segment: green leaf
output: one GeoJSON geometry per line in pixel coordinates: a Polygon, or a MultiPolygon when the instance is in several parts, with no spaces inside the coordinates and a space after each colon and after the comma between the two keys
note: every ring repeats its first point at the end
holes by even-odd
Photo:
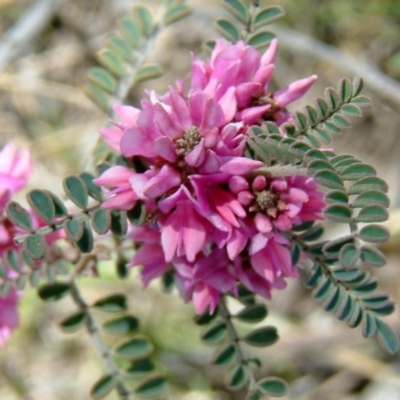
{"type": "Polygon", "coordinates": [[[83,219],[82,223],[83,233],[80,239],[76,241],[76,244],[79,249],[84,253],[88,253],[92,251],[94,243],[93,234],[88,221],[83,219]]]}
{"type": "Polygon", "coordinates": [[[104,91],[97,86],[92,84],[88,84],[84,87],[84,91],[88,98],[103,111],[107,112],[110,110],[110,106],[111,100],[109,95],[104,91]]]}
{"type": "Polygon", "coordinates": [[[53,203],[55,213],[55,217],[59,218],[60,217],[65,217],[69,214],[68,213],[67,209],[61,199],[57,196],[51,192],[46,190],[45,192],[49,195],[53,203]]]}
{"type": "Polygon", "coordinates": [[[27,193],[27,200],[34,213],[37,215],[47,223],[51,223],[55,216],[55,209],[54,204],[51,198],[47,192],[37,189],[35,189],[27,193]]]}
{"type": "Polygon", "coordinates": [[[364,84],[363,79],[359,77],[355,77],[353,80],[352,87],[352,97],[358,96],[361,92],[364,86],[364,84]]]}
{"type": "Polygon", "coordinates": [[[64,297],[69,293],[70,289],[70,285],[66,283],[58,282],[50,284],[46,284],[42,286],[38,289],[38,293],[40,298],[45,301],[56,301],[64,297]]]}
{"type": "Polygon", "coordinates": [[[318,160],[314,159],[309,163],[308,162],[307,168],[314,170],[328,170],[335,171],[334,167],[327,161],[326,160],[316,159],[318,160]]]}
{"type": "Polygon", "coordinates": [[[97,58],[100,63],[115,76],[119,78],[125,77],[126,69],[123,59],[118,55],[120,54],[108,49],[106,49],[101,51],[97,54],[97,58]]]}
{"type": "Polygon", "coordinates": [[[247,6],[240,0],[224,0],[224,7],[228,9],[238,20],[245,24],[249,23],[250,15],[247,6]]]}
{"type": "Polygon", "coordinates": [[[73,333],[80,329],[85,323],[87,318],[85,313],[81,311],[78,311],[67,317],[60,322],[60,326],[63,331],[67,333],[73,333]]]}
{"type": "Polygon", "coordinates": [[[373,176],[368,177],[362,178],[356,181],[348,190],[348,194],[351,195],[359,194],[369,190],[376,190],[387,193],[386,192],[388,191],[388,186],[385,181],[380,178],[373,176]]]}
{"type": "Polygon", "coordinates": [[[329,107],[327,103],[324,99],[320,98],[317,98],[315,101],[316,108],[318,109],[322,117],[326,117],[328,116],[330,112],[329,107]]]}
{"type": "Polygon", "coordinates": [[[362,114],[361,110],[357,105],[351,104],[344,104],[341,108],[341,112],[350,116],[360,117],[362,114]]]}
{"type": "Polygon", "coordinates": [[[157,397],[163,394],[167,389],[167,383],[165,378],[161,376],[153,376],[142,383],[136,388],[135,393],[142,397],[147,398],[152,398],[157,397]]]}
{"type": "Polygon", "coordinates": [[[276,38],[276,35],[272,32],[268,30],[260,30],[250,35],[247,39],[247,44],[253,46],[258,49],[261,49],[267,46],[272,40],[276,38]]]}
{"type": "Polygon", "coordinates": [[[352,269],[356,264],[359,259],[361,254],[361,250],[352,243],[347,243],[340,249],[339,256],[339,260],[342,266],[347,269],[352,269]]]}
{"type": "Polygon", "coordinates": [[[243,322],[252,323],[256,323],[262,321],[267,316],[268,312],[266,306],[262,304],[255,304],[244,308],[237,314],[235,315],[235,319],[236,318],[243,322]]]}
{"type": "Polygon", "coordinates": [[[7,297],[9,293],[12,286],[12,281],[8,280],[9,281],[4,281],[0,286],[0,297],[7,297]]]}
{"type": "Polygon", "coordinates": [[[102,377],[101,377],[92,387],[90,391],[91,396],[95,399],[100,399],[102,398],[110,392],[116,386],[117,382],[117,380],[115,376],[111,375],[106,375],[102,377]]]}
{"type": "Polygon", "coordinates": [[[344,321],[348,319],[351,315],[354,307],[355,302],[351,295],[347,295],[338,310],[336,315],[339,320],[344,321]]]}
{"type": "Polygon", "coordinates": [[[135,82],[137,83],[158,78],[163,75],[164,71],[162,67],[158,64],[145,64],[135,70],[134,77],[135,82]]]}
{"type": "Polygon", "coordinates": [[[97,200],[102,201],[103,196],[102,195],[101,188],[93,183],[93,180],[96,178],[90,173],[86,172],[82,172],[79,176],[81,178],[85,185],[89,195],[93,198],[97,200]]]}
{"type": "Polygon", "coordinates": [[[5,260],[7,261],[7,265],[14,271],[20,274],[22,270],[22,266],[20,260],[17,255],[16,251],[11,250],[7,250],[2,254],[3,258],[5,255],[5,260]]]}
{"type": "Polygon", "coordinates": [[[147,356],[153,351],[153,347],[147,338],[141,336],[137,336],[124,342],[118,346],[115,350],[115,354],[121,357],[131,359],[138,358],[142,358],[147,356]]]}
{"type": "Polygon", "coordinates": [[[377,325],[377,336],[378,340],[382,347],[386,350],[391,354],[396,353],[399,349],[399,339],[397,334],[393,331],[391,327],[381,320],[377,319],[376,321],[377,325]]]}
{"type": "Polygon", "coordinates": [[[341,203],[334,203],[326,206],[325,210],[324,208],[324,213],[325,217],[333,221],[343,223],[347,223],[351,222],[352,216],[352,211],[351,207],[345,204],[341,203]]]}
{"type": "Polygon", "coordinates": [[[63,226],[65,232],[69,238],[73,241],[77,241],[82,238],[82,236],[84,231],[83,226],[83,222],[77,218],[72,218],[64,221],[63,226]]]}
{"type": "Polygon", "coordinates": [[[358,96],[354,98],[351,101],[352,104],[356,104],[360,106],[367,106],[371,104],[371,100],[368,97],[364,96],[358,96]]]}
{"type": "Polygon", "coordinates": [[[338,86],[338,91],[340,94],[341,99],[343,103],[346,103],[351,99],[352,95],[352,91],[353,89],[352,84],[348,78],[343,78],[339,81],[338,86]]]}
{"type": "Polygon", "coordinates": [[[229,365],[234,359],[236,355],[236,349],[234,345],[233,344],[229,344],[229,345],[218,351],[211,362],[211,364],[217,366],[221,367],[229,365]]]}
{"type": "Polygon", "coordinates": [[[79,176],[71,175],[63,179],[63,187],[66,194],[71,201],[81,209],[86,209],[88,202],[88,194],[86,186],[83,180],[79,176]]]}
{"type": "Polygon", "coordinates": [[[218,314],[218,308],[212,313],[211,313],[208,311],[207,311],[200,315],[196,315],[194,318],[194,322],[198,325],[203,326],[201,325],[206,325],[216,318],[216,317],[218,314]]]}
{"type": "Polygon", "coordinates": [[[330,170],[320,170],[313,175],[313,176],[317,181],[317,182],[326,187],[331,189],[335,189],[344,190],[344,186],[342,180],[339,176],[339,175],[334,172],[330,170]]]}
{"type": "Polygon", "coordinates": [[[359,194],[356,198],[352,203],[353,207],[363,207],[369,205],[375,204],[376,205],[380,205],[384,207],[388,207],[390,202],[388,196],[384,193],[378,190],[371,190],[369,191],[365,191],[359,194]]]}
{"type": "Polygon", "coordinates": [[[306,287],[311,289],[317,286],[318,282],[319,282],[323,275],[323,271],[321,266],[318,264],[314,264],[313,268],[307,281],[304,283],[306,287]]]}
{"type": "Polygon", "coordinates": [[[281,379],[274,377],[269,377],[260,380],[257,383],[258,390],[264,395],[276,397],[280,397],[285,395],[287,391],[287,384],[281,379]]]}
{"type": "Polygon", "coordinates": [[[337,92],[332,88],[326,88],[324,93],[325,95],[326,100],[330,103],[330,108],[332,111],[337,109],[340,104],[339,96],[337,92]]]}
{"type": "Polygon", "coordinates": [[[327,276],[323,276],[321,280],[318,283],[317,287],[313,290],[313,295],[316,300],[318,300],[322,301],[326,299],[331,295],[332,291],[334,288],[332,280],[327,276]]]}
{"type": "Polygon", "coordinates": [[[344,169],[341,173],[342,178],[348,180],[357,180],[363,177],[371,176],[375,176],[376,174],[376,170],[371,166],[367,164],[362,163],[358,163],[350,166],[344,169]]]}
{"type": "Polygon", "coordinates": [[[271,326],[265,326],[267,327],[262,327],[255,330],[249,333],[243,337],[244,342],[251,346],[260,347],[268,346],[274,343],[278,340],[278,336],[276,328],[271,326]]]}
{"type": "Polygon", "coordinates": [[[341,237],[340,237],[336,239],[328,241],[323,245],[323,254],[327,257],[332,258],[338,257],[342,247],[349,243],[353,243],[354,239],[353,235],[349,235],[341,237]]]}
{"type": "MultiPolygon", "coordinates": [[[[125,39],[115,35],[111,35],[111,36],[107,38],[107,43],[110,48],[115,51],[123,58],[127,61],[129,62],[132,60],[133,56],[133,52],[132,48],[133,46],[125,39]]],[[[140,41],[140,36],[138,32],[139,38],[140,41]]],[[[112,93],[116,91],[114,90],[113,89],[112,93]]],[[[111,89],[111,84],[110,87],[111,89]]]]}
{"type": "Polygon", "coordinates": [[[384,254],[377,249],[369,246],[363,246],[361,250],[361,259],[371,265],[379,267],[384,265],[386,263],[384,254]]]}
{"type": "Polygon", "coordinates": [[[218,32],[225,38],[234,43],[238,42],[240,39],[240,33],[237,27],[231,21],[224,18],[220,18],[215,21],[215,27],[218,32]]]}
{"type": "Polygon", "coordinates": [[[23,290],[25,287],[28,280],[28,275],[20,275],[15,281],[15,287],[19,290],[23,290]]]}
{"type": "Polygon", "coordinates": [[[139,29],[136,23],[133,19],[129,18],[130,19],[123,19],[121,22],[120,28],[122,32],[123,37],[127,40],[128,44],[132,47],[138,47],[140,44],[141,40],[141,36],[139,30],[139,29]]]}
{"type": "Polygon", "coordinates": [[[146,7],[139,5],[140,6],[135,6],[133,10],[135,17],[136,15],[136,20],[140,25],[140,29],[143,35],[150,37],[153,33],[155,29],[152,16],[150,12],[147,7],[146,7]]]}
{"type": "Polygon", "coordinates": [[[361,239],[366,242],[375,243],[382,243],[388,240],[389,238],[389,231],[385,228],[382,226],[374,224],[370,224],[370,225],[365,226],[360,230],[359,235],[360,239],[361,239]]]}
{"type": "Polygon", "coordinates": [[[115,210],[111,211],[111,228],[112,232],[116,235],[121,236],[125,235],[127,231],[127,219],[126,212],[124,211],[118,211],[115,210]]]}
{"type": "Polygon", "coordinates": [[[174,274],[173,271],[169,270],[170,271],[166,271],[162,276],[161,280],[162,284],[162,288],[163,292],[168,293],[169,293],[173,290],[175,282],[174,278],[174,274]]]}
{"type": "Polygon", "coordinates": [[[138,319],[133,316],[128,315],[108,321],[103,325],[104,330],[109,333],[125,335],[129,334],[133,332],[138,329],[139,323],[138,319]]]}
{"type": "Polygon", "coordinates": [[[301,235],[300,234],[300,239],[304,241],[313,241],[317,240],[322,236],[324,232],[324,228],[320,225],[315,225],[301,235]]]}
{"type": "Polygon", "coordinates": [[[336,114],[332,116],[330,120],[331,121],[337,126],[341,128],[346,128],[350,126],[350,125],[349,121],[342,115],[340,114],[336,114]]]}
{"type": "Polygon", "coordinates": [[[136,378],[145,376],[154,371],[155,367],[153,363],[150,359],[146,358],[142,358],[134,361],[127,367],[125,371],[131,375],[136,378]]]}
{"type": "Polygon", "coordinates": [[[347,194],[343,191],[339,190],[330,190],[325,196],[324,200],[329,203],[342,203],[347,204],[349,199],[347,194]]]}
{"type": "Polygon", "coordinates": [[[163,17],[165,27],[166,26],[170,25],[173,23],[177,22],[191,14],[192,12],[191,8],[186,4],[182,3],[184,4],[179,4],[175,6],[169,7],[163,17]]]}
{"type": "Polygon", "coordinates": [[[18,203],[14,201],[10,201],[6,206],[6,211],[9,218],[14,224],[23,229],[29,231],[32,229],[32,221],[30,216],[28,212],[18,203]]]}
{"type": "Polygon", "coordinates": [[[252,23],[253,28],[257,28],[273,22],[281,18],[285,15],[284,9],[278,6],[271,6],[262,9],[256,13],[253,19],[253,25],[252,23]]]}
{"type": "Polygon", "coordinates": [[[334,278],[340,281],[351,281],[356,278],[360,276],[362,273],[359,269],[355,268],[356,269],[344,269],[340,268],[332,271],[332,274],[334,278]]]}
{"type": "Polygon", "coordinates": [[[220,321],[222,322],[218,322],[210,327],[206,330],[204,332],[201,336],[201,339],[207,343],[214,343],[219,341],[225,336],[227,332],[227,328],[225,322],[220,321]]]}
{"type": "Polygon", "coordinates": [[[29,235],[25,238],[23,243],[24,249],[28,254],[30,256],[34,259],[36,260],[41,259],[45,255],[46,249],[46,244],[44,239],[41,235],[36,233],[37,234],[33,234],[29,235]]]}
{"type": "Polygon", "coordinates": [[[248,379],[248,375],[243,365],[237,365],[227,374],[226,381],[228,388],[232,390],[238,390],[244,386],[247,383],[248,379]]]}
{"type": "Polygon", "coordinates": [[[110,312],[112,313],[126,311],[127,309],[127,303],[126,298],[124,295],[120,294],[115,294],[106,297],[95,302],[93,306],[94,307],[101,310],[101,311],[110,312]]]}
{"type": "Polygon", "coordinates": [[[96,209],[91,215],[91,224],[95,232],[101,235],[103,235],[109,231],[111,226],[111,213],[109,210],[101,208],[96,209]]]}
{"type": "Polygon", "coordinates": [[[381,222],[386,221],[389,217],[387,210],[383,207],[379,205],[368,205],[370,206],[366,206],[361,209],[356,217],[356,221],[359,222],[365,223],[372,222],[381,222]]]}
{"type": "Polygon", "coordinates": [[[339,307],[342,303],[344,299],[344,294],[340,287],[334,287],[331,291],[329,295],[324,302],[323,307],[326,311],[331,312],[336,312],[339,307]]]}
{"type": "Polygon", "coordinates": [[[363,313],[362,324],[362,335],[365,337],[374,337],[377,331],[377,326],[376,319],[369,311],[363,313]]]}
{"type": "Polygon", "coordinates": [[[99,87],[109,93],[115,93],[117,89],[117,82],[115,78],[105,69],[100,67],[93,67],[89,69],[87,75],[87,79],[91,82],[99,87]]]}

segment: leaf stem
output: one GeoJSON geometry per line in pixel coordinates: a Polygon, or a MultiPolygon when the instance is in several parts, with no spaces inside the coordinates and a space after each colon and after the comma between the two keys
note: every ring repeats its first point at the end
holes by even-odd
{"type": "MultiPolygon", "coordinates": [[[[80,310],[86,315],[86,328],[92,339],[95,349],[102,359],[106,373],[118,377],[120,376],[120,372],[113,360],[109,349],[103,340],[102,336],[100,334],[100,328],[96,323],[90,311],[89,307],[84,300],[75,282],[71,280],[70,289],[71,297],[80,310]]],[[[130,391],[125,386],[119,378],[115,387],[121,400],[130,400],[130,391]]]]}

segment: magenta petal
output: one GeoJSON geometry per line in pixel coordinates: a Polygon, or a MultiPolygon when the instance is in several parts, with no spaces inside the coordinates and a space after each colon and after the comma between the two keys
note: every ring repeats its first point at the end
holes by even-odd
{"type": "Polygon", "coordinates": [[[258,233],[252,237],[248,251],[250,255],[254,254],[260,251],[267,246],[269,238],[268,236],[261,233],[258,233]]]}
{"type": "Polygon", "coordinates": [[[136,120],[140,110],[134,107],[120,104],[114,104],[112,108],[116,114],[123,123],[128,126],[132,126],[136,124],[136,120]]]}
{"type": "Polygon", "coordinates": [[[273,39],[264,54],[262,55],[261,60],[261,65],[271,64],[275,62],[277,54],[278,46],[278,39],[273,39]]]}
{"type": "Polygon", "coordinates": [[[166,136],[171,139],[174,139],[182,135],[182,130],[176,127],[172,120],[170,115],[167,112],[160,104],[156,104],[154,107],[155,120],[158,127],[161,132],[162,132],[163,136],[166,136]]]}
{"type": "Polygon", "coordinates": [[[172,261],[179,243],[180,229],[180,224],[172,213],[168,219],[165,224],[166,225],[162,228],[161,235],[161,242],[165,257],[165,261],[168,262],[172,261]]]}
{"type": "Polygon", "coordinates": [[[190,94],[188,99],[189,105],[190,114],[192,119],[192,122],[194,126],[199,127],[201,123],[203,117],[203,113],[205,108],[206,103],[209,99],[209,96],[202,92],[193,92],[195,93],[190,94]]]}
{"type": "Polygon", "coordinates": [[[254,220],[257,230],[262,233],[269,233],[272,229],[272,225],[270,220],[266,215],[259,213],[257,213],[254,220]]]}
{"type": "Polygon", "coordinates": [[[290,84],[286,87],[279,90],[274,93],[274,99],[278,105],[282,108],[286,107],[289,104],[303,96],[307,92],[317,79],[316,74],[311,76],[294,82],[290,84]]]}
{"type": "Polygon", "coordinates": [[[101,174],[101,176],[93,180],[96,185],[103,186],[119,186],[127,183],[128,181],[135,173],[129,169],[125,167],[121,166],[113,166],[101,174]]]}
{"type": "Polygon", "coordinates": [[[232,175],[243,175],[251,172],[254,170],[263,166],[263,162],[243,157],[221,157],[223,164],[220,168],[220,171],[232,175]]]}
{"type": "Polygon", "coordinates": [[[122,137],[120,146],[122,154],[127,157],[138,155],[145,157],[154,157],[156,154],[153,148],[153,144],[149,137],[140,130],[135,127],[127,129],[122,137]]]}
{"type": "Polygon", "coordinates": [[[109,146],[118,151],[120,151],[120,143],[124,132],[122,129],[108,128],[103,127],[99,129],[100,134],[102,135],[105,141],[109,146]]]}
{"type": "Polygon", "coordinates": [[[210,307],[210,313],[213,312],[219,299],[219,292],[203,283],[197,283],[194,290],[192,298],[195,309],[197,314],[201,314],[205,312],[210,307]]]}
{"type": "Polygon", "coordinates": [[[159,173],[148,181],[145,187],[144,192],[145,196],[149,198],[155,198],[163,194],[169,190],[180,185],[181,181],[181,177],[179,173],[172,167],[168,165],[164,165],[161,169],[159,173]]]}
{"type": "Polygon", "coordinates": [[[237,110],[237,106],[235,92],[236,90],[234,86],[231,86],[224,94],[220,99],[218,103],[221,107],[225,116],[225,123],[228,123],[232,121],[235,115],[237,110]]]}
{"type": "Polygon", "coordinates": [[[115,196],[109,199],[102,203],[102,207],[109,209],[128,210],[132,208],[136,203],[137,199],[133,191],[125,191],[115,195],[115,196]]]}
{"type": "Polygon", "coordinates": [[[268,104],[268,105],[253,107],[245,109],[241,111],[236,114],[236,120],[241,121],[247,125],[249,125],[257,123],[262,116],[271,108],[271,105],[268,104]]]}
{"type": "Polygon", "coordinates": [[[239,108],[245,108],[250,106],[252,102],[253,98],[253,96],[258,94],[261,93],[262,87],[260,83],[256,82],[246,82],[237,86],[236,91],[237,104],[239,108]]]}
{"type": "Polygon", "coordinates": [[[185,160],[187,164],[192,166],[195,167],[199,167],[203,162],[205,158],[204,138],[202,138],[199,143],[195,146],[191,152],[185,156],[185,160]]]}
{"type": "Polygon", "coordinates": [[[253,82],[258,82],[261,86],[261,87],[265,88],[269,81],[271,77],[274,70],[274,66],[275,65],[271,64],[269,65],[261,66],[256,73],[253,78],[253,82]]]}
{"type": "Polygon", "coordinates": [[[166,160],[171,162],[175,162],[177,159],[176,149],[169,138],[165,136],[162,136],[154,141],[154,151],[160,156],[166,160]]]}
{"type": "Polygon", "coordinates": [[[170,89],[171,102],[173,114],[173,120],[177,128],[182,129],[186,131],[192,126],[192,123],[187,103],[174,89],[170,89]]]}
{"type": "Polygon", "coordinates": [[[202,118],[200,128],[199,126],[201,132],[207,132],[213,128],[222,126],[225,121],[225,117],[222,108],[213,99],[209,98],[206,102],[203,110],[199,111],[202,112],[202,118]]]}

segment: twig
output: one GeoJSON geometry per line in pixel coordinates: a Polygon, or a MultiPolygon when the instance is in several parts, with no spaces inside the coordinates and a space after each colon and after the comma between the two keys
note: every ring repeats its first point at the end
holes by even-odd
{"type": "Polygon", "coordinates": [[[274,25],[273,29],[277,36],[283,48],[296,53],[306,54],[310,56],[333,65],[347,74],[362,77],[369,89],[373,90],[383,98],[400,105],[400,83],[386,75],[373,66],[346,55],[335,48],[300,32],[274,25]]]}
{"type": "MultiPolygon", "coordinates": [[[[112,358],[110,351],[104,342],[100,334],[100,330],[91,314],[89,307],[83,299],[75,282],[71,281],[70,285],[72,298],[81,311],[85,313],[86,317],[86,327],[92,339],[95,348],[100,357],[102,358],[106,373],[118,377],[120,374],[119,370],[112,358]]],[[[121,380],[118,380],[116,387],[121,400],[128,400],[130,397],[130,393],[121,380]]]]}
{"type": "Polygon", "coordinates": [[[61,0],[38,0],[3,36],[0,41],[0,73],[9,63],[13,61],[26,46],[28,42],[32,41],[48,23],[61,3],[61,0]]]}

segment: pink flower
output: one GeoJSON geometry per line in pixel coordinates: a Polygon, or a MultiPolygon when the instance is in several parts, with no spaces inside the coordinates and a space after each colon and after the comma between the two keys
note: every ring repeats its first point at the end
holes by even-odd
{"type": "Polygon", "coordinates": [[[19,295],[15,289],[11,289],[9,293],[6,297],[0,297],[0,347],[4,347],[7,340],[11,335],[12,331],[19,325],[19,317],[17,308],[19,295]]]}

